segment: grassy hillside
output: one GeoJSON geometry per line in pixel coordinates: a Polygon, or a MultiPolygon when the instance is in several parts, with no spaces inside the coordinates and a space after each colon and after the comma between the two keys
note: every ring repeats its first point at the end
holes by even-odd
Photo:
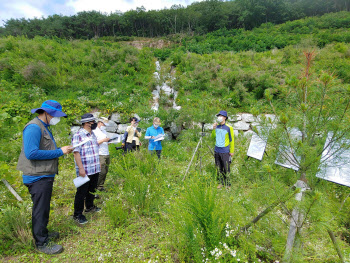
{"type": "MultiPolygon", "coordinates": [[[[237,32],[221,30],[202,39],[197,38],[173,40],[173,46],[162,49],[145,48],[137,49],[125,43],[105,40],[72,41],[39,37],[30,40],[24,37],[0,38],[0,131],[0,174],[11,183],[26,201],[20,206],[1,182],[0,247],[1,259],[11,261],[51,262],[55,261],[108,262],[215,262],[272,262],[281,260],[288,233],[288,214],[295,204],[293,186],[298,177],[293,171],[277,166],[270,167],[276,156],[268,154],[262,162],[245,159],[249,140],[241,135],[236,138],[235,156],[232,166],[232,188],[216,190],[215,166],[208,146],[213,147],[213,141],[207,136],[200,151],[202,167],[198,158],[184,181],[183,176],[199,139],[199,128],[188,126],[192,121],[210,123],[218,109],[227,109],[230,115],[239,112],[271,113],[271,108],[263,96],[267,89],[272,91],[278,110],[286,107],[287,96],[292,90],[290,83],[303,73],[305,65],[303,52],[313,50],[316,55],[311,68],[311,78],[317,83],[317,76],[325,71],[333,75],[336,83],[343,89],[349,88],[350,78],[350,46],[348,36],[348,13],[342,13],[291,22],[274,27],[267,25],[252,31],[237,32]],[[147,154],[145,145],[140,152],[123,157],[120,152],[111,147],[112,164],[107,181],[108,192],[97,202],[103,209],[101,213],[88,217],[89,224],[79,228],[71,218],[75,190],[71,180],[75,177],[73,156],[60,159],[60,172],[55,181],[49,228],[60,231],[62,237],[59,243],[65,246],[65,252],[57,257],[50,257],[33,252],[30,229],[30,196],[15,168],[21,145],[22,127],[34,116],[29,114],[29,110],[40,106],[45,99],[59,100],[69,117],[52,128],[58,145],[69,144],[69,126],[86,111],[100,110],[105,116],[118,111],[125,120],[136,112],[144,121],[139,124],[144,129],[150,124],[145,119],[157,115],[163,120],[162,125],[167,127],[172,121],[186,128],[175,141],[164,141],[164,157],[159,163],[147,154]],[[151,111],[153,88],[165,81],[178,92],[176,104],[183,108],[179,111],[171,110],[166,99],[160,98],[160,109],[158,113],[151,111]],[[285,201],[243,234],[239,234],[239,229],[276,201],[285,198],[285,201]],[[161,81],[156,81],[154,76],[156,59],[161,59],[161,81]],[[236,48],[242,39],[249,44],[246,48],[236,48]],[[279,47],[277,31],[286,41],[279,47]],[[192,48],[196,45],[201,48],[201,52],[192,48]],[[271,42],[262,41],[262,35],[271,42]]],[[[302,237],[304,251],[295,255],[294,262],[336,262],[338,258],[327,232],[328,227],[334,231],[345,259],[350,261],[348,188],[316,179],[310,174],[313,191],[304,205],[310,208],[302,237]]]]}

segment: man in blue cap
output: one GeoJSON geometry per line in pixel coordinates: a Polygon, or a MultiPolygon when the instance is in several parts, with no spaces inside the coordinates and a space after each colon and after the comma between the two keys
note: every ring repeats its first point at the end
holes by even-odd
{"type": "Polygon", "coordinates": [[[217,188],[221,188],[223,185],[230,186],[229,176],[228,175],[230,172],[230,165],[234,150],[234,132],[232,127],[226,123],[228,116],[226,111],[222,110],[216,115],[218,123],[216,121],[213,126],[212,137],[216,139],[214,155],[215,159],[215,163],[218,169],[218,176],[221,183],[217,188]]]}
{"type": "Polygon", "coordinates": [[[32,231],[36,246],[38,251],[48,254],[57,254],[63,252],[63,247],[52,242],[53,238],[58,238],[59,234],[56,232],[48,233],[47,225],[49,220],[50,206],[54,178],[58,171],[58,158],[63,155],[72,152],[72,146],[64,146],[58,149],[49,127],[55,125],[59,122],[61,117],[68,117],[62,110],[62,106],[57,101],[51,100],[46,100],[40,108],[32,109],[31,113],[38,113],[38,116],[26,124],[23,131],[23,145],[18,162],[17,169],[23,172],[23,182],[28,188],[33,203],[32,212],[32,231]]]}

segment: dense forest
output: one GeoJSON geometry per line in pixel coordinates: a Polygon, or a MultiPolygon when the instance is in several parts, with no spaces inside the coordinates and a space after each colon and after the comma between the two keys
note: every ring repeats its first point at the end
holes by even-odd
{"type": "Polygon", "coordinates": [[[105,14],[95,11],[81,12],[72,16],[52,15],[45,18],[23,19],[10,19],[6,21],[4,27],[0,29],[0,36],[14,35],[12,36],[24,35],[30,38],[37,36],[82,39],[90,39],[95,37],[120,36],[154,37],[180,33],[199,34],[205,34],[220,29],[251,29],[265,23],[279,24],[284,22],[311,16],[322,15],[326,13],[350,10],[350,0],[234,0],[230,1],[214,0],[208,0],[200,2],[196,2],[186,7],[179,5],[173,5],[170,9],[154,10],[146,11],[143,6],[123,13],[116,11],[109,14],[105,14]]]}

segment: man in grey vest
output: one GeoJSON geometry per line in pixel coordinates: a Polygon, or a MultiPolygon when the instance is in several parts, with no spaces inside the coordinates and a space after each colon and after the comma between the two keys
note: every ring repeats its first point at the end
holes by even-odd
{"type": "Polygon", "coordinates": [[[73,150],[71,146],[64,146],[58,149],[49,126],[55,125],[59,122],[61,117],[68,117],[62,110],[62,106],[57,101],[51,100],[46,100],[40,108],[32,109],[31,112],[40,114],[38,116],[25,125],[23,132],[23,145],[18,162],[17,169],[23,172],[23,182],[28,188],[33,203],[32,212],[32,231],[36,246],[38,251],[48,254],[57,254],[63,252],[63,246],[52,243],[53,239],[58,238],[59,234],[56,232],[49,233],[47,227],[49,219],[50,205],[54,178],[58,171],[58,158],[63,155],[69,153],[73,150]]]}

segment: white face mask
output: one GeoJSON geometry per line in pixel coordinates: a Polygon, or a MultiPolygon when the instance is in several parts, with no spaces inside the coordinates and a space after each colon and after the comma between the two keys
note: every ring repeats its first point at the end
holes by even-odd
{"type": "Polygon", "coordinates": [[[103,131],[106,131],[106,126],[102,126],[99,128],[103,131]]]}
{"type": "Polygon", "coordinates": [[[59,123],[60,121],[60,117],[54,117],[50,120],[49,125],[55,125],[59,123]]]}
{"type": "Polygon", "coordinates": [[[156,129],[157,127],[158,129],[159,125],[155,124],[153,124],[156,129]]]}
{"type": "Polygon", "coordinates": [[[218,117],[217,118],[218,122],[221,123],[224,119],[224,117],[220,116],[218,117]]]}

